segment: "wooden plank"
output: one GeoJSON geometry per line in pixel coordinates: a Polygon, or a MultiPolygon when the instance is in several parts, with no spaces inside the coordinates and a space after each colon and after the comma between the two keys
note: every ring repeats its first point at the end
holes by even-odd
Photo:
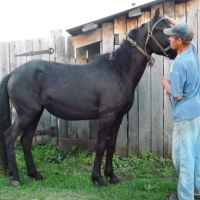
{"type": "MultiPolygon", "coordinates": [[[[54,30],[54,40],[55,58],[53,58],[57,61],[55,62],[59,62],[64,63],[65,61],[65,40],[64,42],[65,38],[62,35],[62,30],[54,30]]],[[[51,126],[54,127],[59,130],[58,128],[59,126],[59,118],[55,117],[56,116],[51,115],[51,126]]],[[[67,126],[67,122],[63,120],[60,120],[60,125],[61,129],[63,128],[64,130],[67,126]]],[[[60,134],[64,134],[63,132],[60,134]]],[[[50,58],[51,60],[51,57],[50,58]]]]}
{"type": "Polygon", "coordinates": [[[123,40],[124,39],[126,39],[126,17],[124,16],[120,16],[114,19],[114,34],[116,34],[120,37],[118,38],[119,40],[119,44],[117,45],[115,45],[115,50],[119,47],[123,40]]]}
{"type": "MultiPolygon", "coordinates": [[[[133,105],[131,109],[128,114],[128,153],[133,153],[137,155],[138,155],[138,151],[139,145],[138,141],[139,139],[139,120],[138,115],[139,117],[138,97],[138,86],[135,90],[135,95],[133,105]]],[[[136,18],[132,18],[127,20],[127,33],[134,28],[138,27],[137,26],[137,20],[136,18]]]]}
{"type": "MultiPolygon", "coordinates": [[[[16,52],[17,56],[19,54],[25,53],[27,52],[26,47],[26,43],[25,39],[24,41],[20,40],[22,41],[17,41],[15,42],[16,48],[16,52]]],[[[17,57],[17,67],[25,63],[26,63],[26,56],[21,56],[17,57]]]]}
{"type": "MultiPolygon", "coordinates": [[[[55,44],[56,42],[56,61],[61,63],[65,63],[66,62],[65,53],[65,37],[60,34],[59,33],[58,37],[54,38],[56,39],[55,44]]],[[[58,118],[58,122],[59,136],[60,138],[64,138],[68,136],[68,121],[58,118]]]]}
{"type": "Polygon", "coordinates": [[[14,41],[12,42],[10,42],[9,49],[10,54],[9,55],[10,65],[10,69],[11,73],[16,67],[17,69],[17,58],[15,57],[16,53],[16,45],[14,41]]]}
{"type": "MultiPolygon", "coordinates": [[[[31,40],[26,40],[26,52],[31,52],[33,49],[33,41],[31,40]]],[[[30,61],[31,59],[32,61],[32,56],[26,56],[26,62],[30,61]]]]}
{"type": "MultiPolygon", "coordinates": [[[[164,128],[163,132],[164,132],[163,156],[167,156],[167,157],[171,156],[172,140],[173,125],[172,108],[170,97],[166,91],[165,89],[163,94],[163,98],[164,106],[163,104],[164,118],[164,122],[163,126],[164,128]]],[[[164,15],[166,15],[173,18],[175,17],[174,10],[174,1],[172,0],[171,1],[165,2],[164,5],[164,15]]],[[[169,60],[165,58],[164,61],[164,77],[168,79],[170,79],[170,73],[171,67],[173,60],[169,60]]]]}
{"type": "Polygon", "coordinates": [[[62,36],[62,32],[58,34],[55,38],[56,52],[55,51],[56,55],[56,62],[65,63],[66,58],[65,57],[65,38],[66,37],[62,36]]]}
{"type": "Polygon", "coordinates": [[[137,18],[130,18],[132,19],[127,19],[127,33],[131,32],[130,31],[138,26],[137,24],[138,24],[137,18]]]}
{"type": "MultiPolygon", "coordinates": [[[[33,51],[37,51],[50,49],[49,48],[49,38],[36,38],[34,39],[33,40],[33,51]]],[[[40,59],[49,61],[49,55],[48,53],[46,54],[40,54],[32,56],[32,59],[40,59]]]]}
{"type": "MultiPolygon", "coordinates": [[[[53,62],[56,62],[56,49],[55,38],[56,32],[55,34],[56,30],[55,30],[51,30],[50,33],[49,43],[49,47],[54,49],[54,53],[49,56],[49,60],[53,62]]],[[[60,30],[57,30],[58,31],[60,32],[60,30]]]]}
{"type": "MultiPolygon", "coordinates": [[[[57,61],[56,58],[56,53],[57,49],[56,48],[57,44],[56,43],[57,39],[55,38],[62,36],[62,30],[51,30],[50,32],[49,47],[54,49],[54,53],[52,54],[50,54],[50,61],[56,62],[57,61]]],[[[53,115],[51,115],[51,126],[54,127],[58,127],[58,121],[57,117],[56,117],[53,115]]]]}
{"type": "MultiPolygon", "coordinates": [[[[11,73],[16,67],[17,69],[17,58],[15,57],[16,51],[16,47],[15,42],[10,42],[9,49],[9,55],[10,69],[11,73]]],[[[15,109],[11,103],[12,122],[15,122],[13,121],[17,118],[17,114],[15,109]]]]}
{"type": "Polygon", "coordinates": [[[2,78],[6,76],[10,71],[9,62],[9,43],[5,42],[1,43],[0,44],[0,68],[1,66],[0,75],[0,80],[2,80],[2,78]]]}
{"type": "MultiPolygon", "coordinates": [[[[151,151],[155,153],[159,156],[163,156],[163,88],[161,84],[163,73],[163,56],[158,56],[160,55],[153,54],[152,56],[154,57],[156,62],[155,61],[156,68],[154,67],[151,68],[151,129],[152,133],[151,146],[151,151]],[[162,73],[162,76],[159,74],[162,73]]],[[[151,7],[151,18],[153,17],[157,8],[159,8],[160,12],[160,15],[163,16],[163,4],[159,4],[151,7]]]]}
{"type": "Polygon", "coordinates": [[[186,14],[185,16],[186,12],[186,6],[185,2],[177,4],[175,6],[175,19],[180,22],[184,22],[185,24],[186,20],[186,14]]]}
{"type": "MultiPolygon", "coordinates": [[[[151,121],[150,110],[151,112],[150,104],[151,106],[150,99],[150,69],[148,66],[145,70],[143,75],[139,83],[139,155],[141,155],[147,151],[150,151],[151,149],[151,121]]],[[[143,12],[142,14],[138,19],[138,26],[150,20],[150,12],[146,11],[148,12],[143,12]]]]}
{"type": "Polygon", "coordinates": [[[197,24],[199,20],[193,20],[197,18],[198,10],[198,2],[195,0],[190,0],[192,1],[187,1],[186,4],[186,8],[187,24],[189,25],[193,28],[194,32],[194,37],[193,42],[196,47],[197,47],[197,24]]]}
{"type": "Polygon", "coordinates": [[[86,33],[76,36],[75,35],[72,39],[74,46],[74,48],[78,48],[89,45],[93,43],[100,42],[102,39],[102,35],[101,31],[102,32],[101,28],[93,31],[89,31],[91,32],[86,33]]]}
{"type": "Polygon", "coordinates": [[[102,26],[102,53],[112,52],[114,49],[114,27],[113,23],[103,23],[102,26]]]}
{"type": "MultiPolygon", "coordinates": [[[[128,141],[127,134],[128,134],[127,131],[127,115],[128,114],[124,115],[122,122],[120,126],[117,138],[116,147],[116,154],[120,156],[121,157],[126,157],[128,152],[127,149],[127,139],[128,141]]],[[[115,45],[115,51],[118,48],[123,41],[123,39],[126,39],[126,20],[125,16],[119,16],[119,17],[114,19],[114,34],[118,34],[119,38],[119,45],[115,45]]]]}
{"type": "MultiPolygon", "coordinates": [[[[75,64],[75,49],[73,45],[72,37],[71,36],[67,36],[65,42],[66,42],[65,47],[66,47],[65,56],[65,62],[71,64],[75,64]]],[[[77,137],[77,121],[68,121],[67,125],[68,127],[67,126],[67,131],[65,136],[63,136],[63,138],[67,136],[68,138],[72,139],[76,139],[77,137]]],[[[61,142],[61,138],[60,137],[59,142],[61,142]]],[[[62,129],[61,131],[63,132],[62,129]]]]}
{"type": "Polygon", "coordinates": [[[71,64],[75,64],[75,49],[73,45],[72,37],[70,36],[66,36],[65,41],[65,62],[71,64]]]}
{"type": "MultiPolygon", "coordinates": [[[[79,139],[89,139],[90,137],[90,120],[82,120],[78,122],[77,131],[78,140],[79,139]]],[[[86,47],[82,47],[77,49],[76,50],[77,54],[76,52],[77,57],[76,61],[77,63],[75,64],[86,64],[87,62],[86,52],[87,48],[86,47]]]]}

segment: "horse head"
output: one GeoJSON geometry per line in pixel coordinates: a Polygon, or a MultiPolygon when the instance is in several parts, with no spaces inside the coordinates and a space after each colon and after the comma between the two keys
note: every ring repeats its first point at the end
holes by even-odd
{"type": "Polygon", "coordinates": [[[130,31],[128,35],[131,39],[135,41],[136,44],[142,48],[147,55],[151,55],[153,53],[165,56],[171,59],[173,59],[176,57],[177,53],[176,51],[171,49],[170,47],[169,36],[165,35],[162,31],[166,28],[170,28],[171,26],[167,19],[163,17],[160,16],[160,12],[158,8],[153,17],[149,22],[145,23],[138,27],[130,31]]]}

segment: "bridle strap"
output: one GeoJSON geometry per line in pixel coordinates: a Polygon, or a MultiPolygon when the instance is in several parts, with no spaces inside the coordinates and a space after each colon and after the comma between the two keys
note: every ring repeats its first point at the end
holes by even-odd
{"type": "Polygon", "coordinates": [[[164,48],[163,48],[153,35],[153,32],[157,24],[161,21],[167,18],[163,17],[161,18],[153,25],[151,29],[150,28],[150,23],[149,21],[147,25],[148,27],[148,35],[146,39],[145,46],[145,50],[142,49],[137,43],[137,42],[128,37],[127,36],[127,40],[131,43],[131,46],[133,46],[137,48],[142,54],[146,56],[148,60],[149,66],[153,66],[155,62],[155,59],[147,53],[146,48],[148,42],[150,38],[152,38],[156,44],[161,50],[165,56],[167,56],[167,52],[170,48],[170,44],[168,47],[164,48]]]}
{"type": "Polygon", "coordinates": [[[153,34],[153,32],[158,23],[163,20],[167,18],[163,17],[161,18],[153,25],[151,29],[150,28],[150,23],[149,21],[147,25],[148,27],[148,35],[146,39],[145,46],[145,52],[147,52],[146,49],[147,44],[150,38],[152,38],[157,45],[161,50],[165,56],[167,55],[167,51],[170,49],[170,45],[164,49],[157,40],[153,34]]]}
{"type": "Polygon", "coordinates": [[[156,62],[155,61],[154,57],[151,56],[138,45],[137,45],[136,41],[135,41],[128,37],[127,39],[131,44],[131,46],[133,46],[137,48],[141,53],[147,57],[149,65],[152,66],[154,66],[152,65],[156,62]]]}

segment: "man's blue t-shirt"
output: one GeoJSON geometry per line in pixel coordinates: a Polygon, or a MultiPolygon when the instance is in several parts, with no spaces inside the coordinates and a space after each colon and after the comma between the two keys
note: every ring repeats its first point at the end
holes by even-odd
{"type": "Polygon", "coordinates": [[[182,100],[178,101],[174,98],[173,99],[173,109],[174,121],[176,122],[193,119],[199,115],[200,115],[200,68],[198,55],[196,49],[193,44],[191,44],[188,50],[184,52],[175,59],[172,66],[170,77],[171,86],[172,92],[172,96],[175,97],[182,96],[182,100]]]}

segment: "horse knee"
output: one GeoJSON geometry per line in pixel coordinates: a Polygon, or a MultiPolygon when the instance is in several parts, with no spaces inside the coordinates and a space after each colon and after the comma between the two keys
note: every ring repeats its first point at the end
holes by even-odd
{"type": "Polygon", "coordinates": [[[106,148],[105,144],[99,144],[101,145],[97,144],[95,148],[96,154],[100,155],[104,154],[106,148]]]}
{"type": "Polygon", "coordinates": [[[27,139],[23,138],[23,135],[20,139],[20,142],[23,148],[23,150],[27,151],[31,151],[32,144],[32,140],[30,139],[26,140],[28,139],[26,138],[27,139]]]}

